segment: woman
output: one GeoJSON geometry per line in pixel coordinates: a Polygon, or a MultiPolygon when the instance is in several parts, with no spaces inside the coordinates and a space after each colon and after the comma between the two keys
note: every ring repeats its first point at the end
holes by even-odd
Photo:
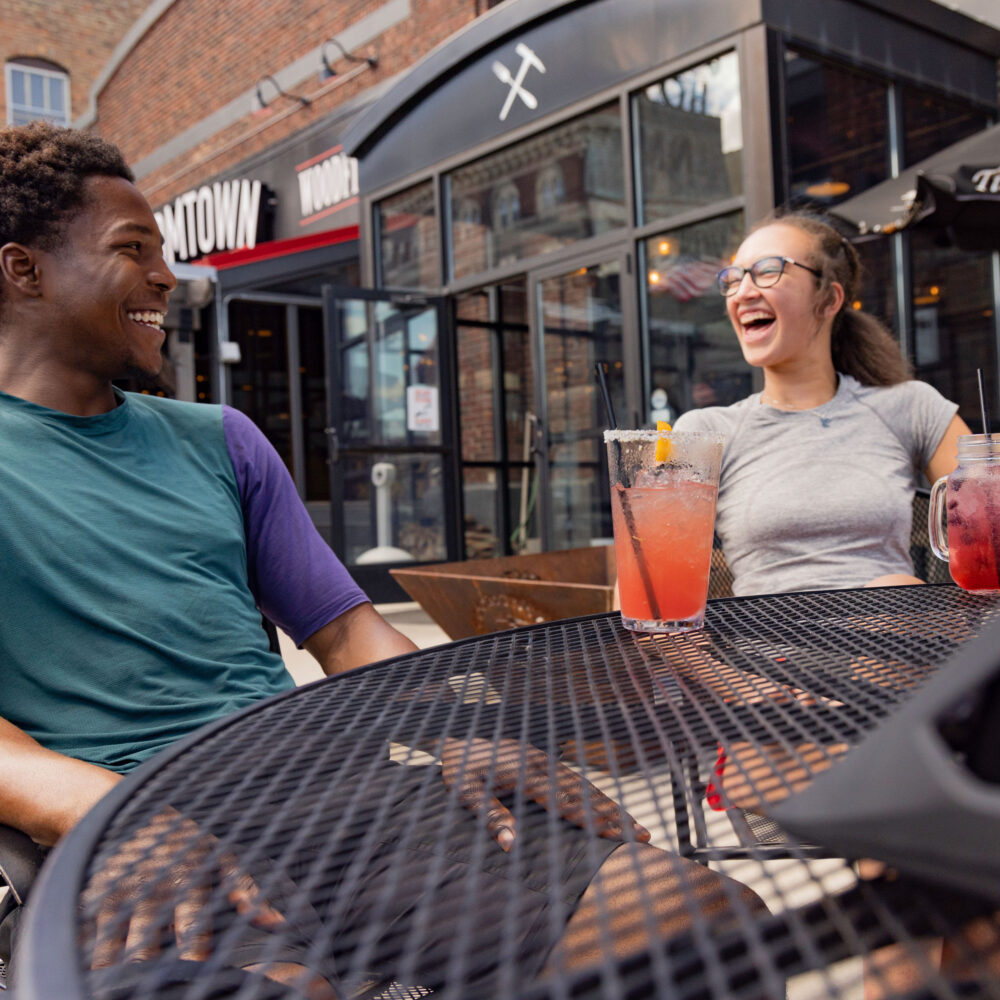
{"type": "Polygon", "coordinates": [[[919,471],[931,481],[955,468],[958,435],[971,433],[952,404],[928,384],[912,380],[898,346],[880,321],[854,307],[860,284],[860,265],[855,249],[835,229],[810,215],[790,214],[763,222],[745,238],[731,265],[719,271],[718,282],[746,362],[764,372],[764,390],[730,406],[688,411],[677,420],[676,430],[717,430],[726,436],[716,527],[739,595],[830,588],[916,583],[909,555],[912,500],[919,471]]]}
{"type": "MultiPolygon", "coordinates": [[[[928,384],[910,380],[908,366],[888,331],[876,318],[853,307],[860,288],[860,264],[855,249],[835,229],[813,216],[790,214],[767,220],[749,233],[730,265],[719,272],[718,283],[746,362],[764,371],[764,389],[733,405],[689,411],[677,420],[675,430],[718,430],[726,436],[716,526],[739,595],[828,588],[917,584],[909,557],[912,499],[919,471],[931,481],[955,469],[958,435],[971,433],[956,408],[928,384]]],[[[817,771],[847,747],[798,746],[794,755],[775,745],[764,750],[738,743],[722,749],[706,796],[712,808],[758,808],[757,791],[778,772],[793,782],[805,776],[804,764],[817,771]]],[[[866,978],[866,997],[879,995],[878,983],[886,971],[913,987],[921,982],[922,971],[892,948],[877,952],[866,978]]],[[[754,697],[805,697],[767,683],[754,697]]],[[[873,862],[864,863],[868,878],[879,870],[873,862]]]]}

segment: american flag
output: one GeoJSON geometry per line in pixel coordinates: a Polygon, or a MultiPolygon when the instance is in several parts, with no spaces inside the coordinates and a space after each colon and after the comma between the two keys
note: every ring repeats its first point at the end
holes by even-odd
{"type": "Polygon", "coordinates": [[[714,288],[717,274],[722,265],[718,261],[708,260],[691,257],[679,256],[671,260],[665,269],[659,273],[659,280],[652,283],[652,290],[667,292],[679,301],[686,302],[703,295],[710,289],[714,288]]]}

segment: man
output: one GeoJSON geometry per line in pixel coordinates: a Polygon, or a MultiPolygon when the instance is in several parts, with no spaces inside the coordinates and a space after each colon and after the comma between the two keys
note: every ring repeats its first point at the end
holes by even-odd
{"type": "MultiPolygon", "coordinates": [[[[127,374],[159,372],[167,298],[177,282],[164,263],[158,227],[118,150],[92,135],[37,124],[0,131],[0,489],[7,507],[0,528],[0,561],[3,565],[0,682],[0,822],[16,827],[44,846],[53,844],[132,767],[202,725],[293,685],[260,626],[261,610],[309,650],[329,675],[412,650],[415,646],[382,619],[316,532],[279,457],[248,419],[227,408],[121,393],[111,381],[127,374]]],[[[637,865],[648,868],[664,885],[662,925],[678,920],[667,891],[679,860],[639,843],[649,835],[596,789],[563,768],[556,772],[568,819],[583,817],[586,797],[606,838],[568,890],[578,902],[565,936],[585,948],[596,931],[590,897],[612,889],[629,906],[637,865]]],[[[471,823],[485,796],[487,819],[500,850],[508,851],[517,833],[510,813],[469,775],[448,764],[469,748],[440,747],[446,780],[460,785],[471,823]]],[[[104,962],[134,959],[124,941],[100,946],[104,962]]],[[[516,752],[506,747],[501,770],[516,773],[516,752]]],[[[302,971],[291,962],[267,973],[277,979],[302,971]]],[[[120,873],[105,888],[121,888],[120,873]]],[[[698,868],[703,883],[716,876],[698,868]]]]}

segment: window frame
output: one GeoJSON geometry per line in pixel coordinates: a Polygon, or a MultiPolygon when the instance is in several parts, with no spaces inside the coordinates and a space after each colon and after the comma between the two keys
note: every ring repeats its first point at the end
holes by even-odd
{"type": "Polygon", "coordinates": [[[69,73],[64,70],[39,66],[26,59],[14,57],[5,61],[5,88],[6,122],[9,126],[15,124],[15,111],[32,115],[27,121],[42,120],[69,127],[71,123],[71,97],[69,73]],[[55,113],[46,107],[41,109],[28,105],[15,106],[13,98],[13,75],[15,71],[27,74],[35,74],[49,80],[56,79],[61,81],[64,87],[64,110],[61,118],[57,118],[55,113]]]}

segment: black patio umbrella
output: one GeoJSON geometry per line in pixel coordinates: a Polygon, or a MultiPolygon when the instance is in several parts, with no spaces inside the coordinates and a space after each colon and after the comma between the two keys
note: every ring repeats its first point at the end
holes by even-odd
{"type": "Polygon", "coordinates": [[[859,233],[891,233],[908,226],[933,227],[946,240],[965,250],[1000,250],[1000,125],[994,125],[935,154],[903,172],[899,177],[888,180],[831,209],[830,213],[857,227],[859,233]]]}

